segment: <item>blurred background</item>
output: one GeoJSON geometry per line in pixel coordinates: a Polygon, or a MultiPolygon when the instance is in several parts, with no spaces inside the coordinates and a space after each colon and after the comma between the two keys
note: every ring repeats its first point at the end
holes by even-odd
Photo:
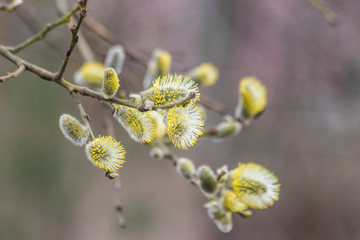
{"type": "MultiPolygon", "coordinates": [[[[190,150],[176,153],[194,160],[197,166],[207,164],[216,169],[226,163],[232,169],[240,162],[256,162],[268,168],[278,176],[281,184],[280,200],[267,210],[257,211],[248,220],[233,215],[233,231],[227,234],[221,233],[209,218],[203,205],[206,199],[197,189],[179,176],[170,161],[154,161],[149,158],[148,147],[135,143],[119,125],[115,125],[117,137],[127,150],[126,164],[120,172],[123,186],[122,197],[127,228],[119,229],[114,207],[114,184],[104,177],[103,171],[93,167],[86,158],[83,148],[76,147],[64,138],[58,127],[58,119],[63,112],[78,116],[74,103],[69,94],[57,85],[44,81],[27,72],[0,85],[0,239],[82,239],[252,239],[360,239],[360,152],[359,148],[360,140],[360,2],[346,0],[342,1],[328,0],[329,4],[338,16],[339,24],[335,27],[328,25],[322,15],[306,1],[284,0],[236,0],[232,1],[212,0],[138,0],[134,1],[116,0],[88,1],[89,14],[107,27],[118,37],[118,41],[140,57],[136,60],[128,58],[120,81],[125,91],[140,91],[146,63],[155,47],[162,47],[173,55],[172,73],[186,71],[206,61],[212,63],[220,69],[220,79],[214,86],[201,89],[202,94],[224,104],[227,112],[232,113],[237,103],[237,89],[240,78],[249,75],[256,75],[267,87],[269,100],[266,113],[249,127],[245,127],[239,135],[219,143],[203,138],[190,150]]],[[[59,17],[54,2],[45,0],[28,0],[12,14],[0,11],[0,44],[16,45],[59,17]]],[[[71,37],[67,27],[63,26],[47,35],[47,42],[39,42],[21,52],[20,56],[52,71],[58,71],[71,37]]],[[[106,134],[103,115],[111,113],[94,100],[82,97],[83,104],[90,117],[95,135],[106,134]]],[[[98,60],[102,62],[110,44],[97,37],[90,29],[84,27],[84,33],[98,60]]],[[[65,74],[66,79],[72,81],[72,75],[82,64],[81,56],[76,49],[65,74]]],[[[207,128],[213,126],[223,118],[218,114],[208,110],[207,128]]],[[[14,66],[0,56],[0,75],[13,70],[14,66]]],[[[71,7],[77,1],[69,1],[71,7]]]]}

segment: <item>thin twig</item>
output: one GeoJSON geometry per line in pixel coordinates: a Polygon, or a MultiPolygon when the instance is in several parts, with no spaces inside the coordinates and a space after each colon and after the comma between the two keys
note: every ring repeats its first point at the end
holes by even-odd
{"type": "Polygon", "coordinates": [[[19,64],[21,65],[13,72],[9,72],[7,75],[3,76],[0,76],[0,82],[4,82],[7,79],[11,78],[15,78],[25,70],[25,66],[23,64],[19,64]]]}
{"type": "Polygon", "coordinates": [[[87,7],[86,9],[87,0],[79,0],[80,13],[80,17],[76,26],[74,25],[73,24],[70,28],[72,34],[72,38],[69,49],[67,50],[66,55],[66,56],[60,69],[58,73],[57,74],[56,80],[58,81],[61,80],[65,71],[71,55],[78,41],[78,33],[82,22],[85,17],[86,17],[87,13],[87,7]]]}
{"type": "Polygon", "coordinates": [[[213,111],[218,113],[225,114],[227,113],[224,105],[213,100],[203,95],[201,95],[200,102],[203,106],[213,111]]]}
{"type": "Polygon", "coordinates": [[[21,0],[14,0],[8,4],[0,3],[0,11],[12,12],[24,2],[21,0]]]}
{"type": "Polygon", "coordinates": [[[85,111],[76,93],[74,92],[71,93],[71,94],[75,102],[79,112],[80,113],[83,124],[86,126],[89,132],[92,139],[93,141],[95,138],[89,123],[90,119],[88,114],[85,111]]]}
{"type": "Polygon", "coordinates": [[[10,51],[11,52],[15,54],[26,48],[36,42],[43,39],[47,34],[49,32],[61,25],[66,23],[70,21],[70,17],[74,14],[79,10],[79,6],[76,7],[68,13],[66,14],[56,21],[52,23],[47,24],[47,26],[45,28],[35,35],[26,40],[22,43],[16,46],[9,49],[10,51]]]}
{"type": "MultiPolygon", "coordinates": [[[[80,29],[78,33],[78,44],[80,52],[85,62],[94,62],[95,60],[95,56],[88,43],[83,36],[83,35],[80,29]]],[[[68,8],[67,0],[56,0],[57,9],[61,15],[67,14],[69,6],[68,8]]],[[[69,28],[76,23],[75,22],[73,15],[70,17],[70,21],[68,24],[69,28]]]]}
{"type": "MultiPolygon", "coordinates": [[[[123,214],[122,196],[121,192],[122,186],[120,177],[120,173],[118,171],[119,176],[114,179],[113,178],[114,183],[115,195],[115,209],[117,214],[119,225],[121,228],[125,228],[126,226],[125,218],[123,214]]],[[[107,114],[105,114],[104,117],[107,133],[110,136],[115,137],[115,132],[114,128],[113,119],[107,114]]]]}

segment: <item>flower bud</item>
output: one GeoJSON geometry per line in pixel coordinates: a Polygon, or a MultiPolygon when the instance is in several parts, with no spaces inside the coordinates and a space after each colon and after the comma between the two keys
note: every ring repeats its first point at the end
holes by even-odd
{"type": "Polygon", "coordinates": [[[74,145],[82,146],[85,145],[88,139],[89,135],[89,133],[85,126],[84,126],[75,118],[70,115],[66,114],[64,114],[60,117],[59,121],[59,125],[61,130],[65,137],[71,141],[74,145]]]}
{"type": "Polygon", "coordinates": [[[120,86],[119,81],[117,74],[113,68],[106,68],[104,72],[104,77],[102,87],[102,91],[107,98],[110,98],[114,96],[120,86]]]}
{"type": "Polygon", "coordinates": [[[152,147],[150,151],[150,157],[155,160],[159,160],[164,158],[164,152],[161,148],[157,147],[152,147]]]}
{"type": "Polygon", "coordinates": [[[186,179],[191,179],[195,173],[195,167],[192,161],[189,159],[181,157],[178,161],[176,167],[176,169],[179,175],[186,179]]]}
{"type": "Polygon", "coordinates": [[[118,75],[122,72],[123,65],[125,60],[125,53],[123,47],[120,45],[114,45],[116,46],[112,46],[108,51],[105,61],[105,66],[113,68],[118,75]]]}
{"type": "Polygon", "coordinates": [[[217,186],[216,176],[215,175],[210,167],[206,165],[201,165],[197,170],[196,174],[200,180],[200,188],[201,190],[205,195],[213,193],[216,190],[217,186]]]}
{"type": "Polygon", "coordinates": [[[153,51],[152,56],[148,64],[147,71],[144,80],[143,85],[145,89],[149,88],[152,84],[152,81],[156,79],[157,77],[166,75],[169,73],[171,65],[171,55],[166,51],[162,49],[158,48],[153,51]]]}
{"type": "Polygon", "coordinates": [[[143,142],[151,142],[154,138],[154,127],[153,122],[148,112],[141,112],[136,109],[121,105],[114,105],[116,109],[114,113],[114,118],[124,127],[134,141],[145,143],[143,142]]]}
{"type": "Polygon", "coordinates": [[[133,98],[134,103],[138,104],[142,104],[143,102],[140,95],[138,94],[132,93],[128,95],[130,96],[128,97],[133,98]]]}
{"type": "Polygon", "coordinates": [[[210,219],[213,220],[216,225],[221,232],[227,233],[231,231],[232,229],[232,216],[231,212],[221,210],[221,209],[216,201],[213,201],[206,204],[205,205],[206,209],[207,207],[207,212],[210,219]]]}
{"type": "Polygon", "coordinates": [[[224,119],[224,121],[218,124],[215,128],[216,131],[215,138],[223,138],[232,136],[237,135],[240,131],[242,127],[241,123],[237,122],[238,121],[233,120],[231,116],[226,116],[224,119]]]}
{"type": "Polygon", "coordinates": [[[107,172],[106,175],[109,179],[113,179],[119,177],[119,174],[115,172],[107,172]]]}
{"type": "Polygon", "coordinates": [[[240,212],[244,211],[247,207],[246,205],[238,200],[234,192],[230,191],[226,191],[223,196],[223,204],[226,210],[228,210],[232,212],[240,212]]]}
{"type": "Polygon", "coordinates": [[[154,138],[161,138],[165,136],[167,132],[167,128],[164,122],[164,116],[160,113],[156,111],[148,111],[148,113],[153,122],[154,130],[154,138]]]}
{"type": "Polygon", "coordinates": [[[263,112],[266,106],[267,102],[267,94],[265,86],[254,76],[249,76],[241,79],[239,86],[239,101],[238,105],[236,109],[235,116],[236,118],[240,118],[247,119],[255,117],[263,112]]]}
{"type": "Polygon", "coordinates": [[[81,68],[77,71],[75,72],[74,77],[74,81],[76,84],[83,85],[92,85],[99,86],[101,85],[103,81],[103,77],[105,69],[105,67],[102,63],[94,62],[88,62],[83,64],[81,68]]]}
{"type": "Polygon", "coordinates": [[[192,70],[191,70],[188,76],[191,77],[194,82],[199,84],[200,85],[209,86],[215,84],[218,79],[218,74],[219,76],[218,70],[213,64],[209,63],[203,63],[192,70]]]}
{"type": "Polygon", "coordinates": [[[252,211],[249,209],[247,209],[241,212],[238,213],[241,215],[241,216],[247,218],[245,217],[250,217],[252,215],[252,211]]]}
{"type": "Polygon", "coordinates": [[[161,49],[156,49],[154,54],[156,55],[157,59],[158,70],[158,74],[159,76],[163,76],[168,74],[170,70],[172,58],[169,52],[166,51],[161,49]]]}

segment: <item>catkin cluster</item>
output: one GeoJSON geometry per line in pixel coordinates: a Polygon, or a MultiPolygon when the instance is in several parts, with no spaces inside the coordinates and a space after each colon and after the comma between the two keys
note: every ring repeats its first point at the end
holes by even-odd
{"type": "MultiPolygon", "coordinates": [[[[202,135],[212,138],[216,141],[221,141],[229,137],[239,134],[243,125],[247,125],[263,113],[267,103],[266,88],[256,77],[248,76],[240,80],[238,94],[238,104],[235,110],[234,116],[226,115],[220,123],[206,131],[204,129],[206,114],[205,108],[199,103],[200,97],[199,87],[211,86],[217,82],[219,74],[217,68],[209,63],[204,63],[184,74],[170,74],[171,62],[171,54],[161,49],[154,50],[143,81],[144,90],[136,94],[132,93],[129,97],[133,104],[129,105],[111,102],[115,98],[120,85],[118,75],[120,76],[125,56],[122,46],[114,46],[109,51],[104,64],[96,62],[86,63],[74,74],[74,82],[100,89],[105,99],[109,100],[114,108],[113,117],[127,132],[134,141],[150,146],[150,156],[155,159],[170,158],[174,161],[179,175],[195,184],[208,200],[205,206],[210,218],[222,232],[229,232],[232,228],[232,213],[237,213],[242,216],[251,216],[251,209],[263,209],[272,205],[279,197],[279,191],[280,185],[276,176],[269,170],[255,163],[240,163],[238,167],[230,170],[225,166],[214,172],[208,165],[203,165],[196,168],[192,160],[182,157],[178,157],[172,154],[169,147],[171,143],[179,149],[188,149],[196,143],[202,135]]],[[[125,149],[119,142],[110,136],[93,137],[90,127],[83,125],[72,116],[65,114],[60,119],[60,127],[65,136],[76,145],[84,146],[88,159],[97,167],[105,170],[108,177],[113,178],[118,176],[117,171],[123,166],[125,155],[125,149]]]]}

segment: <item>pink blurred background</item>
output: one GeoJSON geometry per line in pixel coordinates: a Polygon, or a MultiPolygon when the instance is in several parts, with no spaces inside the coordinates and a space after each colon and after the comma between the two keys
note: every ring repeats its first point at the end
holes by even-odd
{"type": "MultiPolygon", "coordinates": [[[[360,2],[328,0],[329,4],[338,15],[339,25],[335,27],[328,25],[320,13],[306,1],[284,0],[241,0],[227,1],[153,0],[119,1],[111,0],[97,1],[89,0],[89,14],[117,34],[120,42],[142,56],[140,62],[128,59],[121,77],[125,91],[139,91],[147,62],[153,49],[161,46],[173,55],[172,72],[186,71],[206,61],[219,67],[220,78],[216,85],[201,90],[202,94],[223,103],[230,114],[237,104],[237,89],[240,78],[247,75],[254,75],[261,79],[267,87],[269,100],[266,113],[235,137],[219,143],[203,138],[189,151],[175,151],[179,155],[193,159],[197,166],[207,164],[214,168],[227,164],[232,169],[239,162],[256,162],[269,168],[279,177],[281,184],[280,200],[267,210],[257,210],[248,220],[233,216],[233,232],[226,234],[219,232],[207,215],[203,206],[205,199],[198,190],[178,175],[170,162],[150,160],[147,146],[134,143],[120,126],[116,126],[117,135],[127,149],[127,162],[121,172],[123,187],[122,196],[127,226],[126,230],[118,228],[114,206],[114,191],[112,183],[103,176],[103,172],[90,165],[82,149],[74,146],[63,137],[58,127],[58,118],[64,111],[77,116],[75,105],[68,93],[58,86],[44,81],[29,73],[25,73],[0,85],[0,239],[199,239],[296,239],[360,239],[360,205],[360,110],[360,2]]],[[[25,16],[30,16],[31,26],[38,30],[58,17],[55,5],[52,1],[28,0],[14,14],[0,12],[0,44],[16,45],[34,33],[23,20],[25,16]]],[[[18,55],[52,71],[59,68],[70,39],[69,30],[63,26],[48,35],[47,42],[55,42],[56,49],[40,41],[18,55]]],[[[102,109],[96,100],[82,98],[96,134],[106,134],[102,115],[111,113],[102,109]]],[[[101,62],[110,46],[87,29],[83,28],[87,39],[101,62]]],[[[76,50],[65,76],[69,81],[83,60],[76,50]]],[[[209,110],[207,128],[221,121],[221,116],[209,110]]],[[[15,67],[0,57],[0,75],[15,67]]],[[[77,1],[68,1],[72,6],[77,1]]]]}

